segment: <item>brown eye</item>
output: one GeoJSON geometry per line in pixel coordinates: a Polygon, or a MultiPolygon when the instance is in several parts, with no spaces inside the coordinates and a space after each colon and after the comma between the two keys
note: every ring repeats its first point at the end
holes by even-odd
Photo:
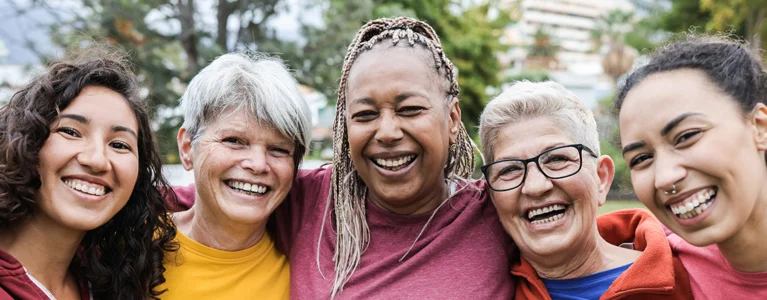
{"type": "Polygon", "coordinates": [[[354,114],[353,114],[351,118],[356,121],[363,122],[370,121],[374,119],[378,114],[377,112],[370,110],[364,110],[366,111],[361,111],[354,114]]]}
{"type": "Polygon", "coordinates": [[[57,129],[57,133],[58,132],[74,137],[80,137],[80,135],[78,131],[72,128],[66,127],[64,127],[57,129]]]}
{"type": "Polygon", "coordinates": [[[640,154],[636,156],[629,160],[629,168],[633,168],[641,164],[647,160],[652,158],[652,156],[648,154],[640,154]]]}
{"type": "Polygon", "coordinates": [[[702,132],[697,130],[695,131],[690,131],[686,132],[681,135],[676,139],[675,144],[676,145],[683,143],[695,137],[702,132]]]}

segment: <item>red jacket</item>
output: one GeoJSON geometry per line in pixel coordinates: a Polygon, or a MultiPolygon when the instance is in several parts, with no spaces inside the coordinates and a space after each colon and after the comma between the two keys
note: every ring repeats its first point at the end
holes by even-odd
{"type": "MultiPolygon", "coordinates": [[[[693,299],[688,274],[676,254],[672,250],[661,225],[649,212],[639,209],[628,209],[605,214],[597,218],[597,224],[600,235],[608,242],[614,245],[619,245],[623,243],[633,243],[635,250],[642,251],[640,257],[622,274],[618,277],[600,299],[693,299]]],[[[515,299],[552,299],[544,284],[528,261],[521,257],[516,262],[512,263],[511,272],[516,282],[516,290],[515,299]]]]}
{"type": "MultiPolygon", "coordinates": [[[[0,300],[14,300],[18,299],[25,300],[47,300],[49,299],[43,291],[31,279],[27,274],[21,263],[8,253],[0,249],[0,300]]],[[[80,287],[81,299],[86,300],[90,298],[87,288],[80,287]]]]}

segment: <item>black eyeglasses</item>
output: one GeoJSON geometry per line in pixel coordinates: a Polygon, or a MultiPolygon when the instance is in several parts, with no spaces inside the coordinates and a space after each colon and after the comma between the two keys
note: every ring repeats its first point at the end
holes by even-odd
{"type": "Polygon", "coordinates": [[[553,179],[559,179],[571,176],[579,172],[582,167],[582,150],[585,150],[593,156],[598,157],[591,149],[581,144],[572,144],[555,147],[547,150],[534,157],[526,159],[505,159],[486,164],[480,168],[490,188],[495,191],[506,191],[514,189],[522,185],[526,178],[527,170],[527,166],[530,162],[534,162],[542,174],[548,178],[553,179]]]}

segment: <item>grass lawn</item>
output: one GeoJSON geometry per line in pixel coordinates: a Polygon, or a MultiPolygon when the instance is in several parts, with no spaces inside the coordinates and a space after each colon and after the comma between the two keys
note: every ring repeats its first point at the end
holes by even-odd
{"type": "Polygon", "coordinates": [[[609,212],[622,209],[631,208],[646,208],[642,203],[638,201],[620,200],[610,200],[608,199],[603,206],[599,207],[599,215],[609,212]]]}

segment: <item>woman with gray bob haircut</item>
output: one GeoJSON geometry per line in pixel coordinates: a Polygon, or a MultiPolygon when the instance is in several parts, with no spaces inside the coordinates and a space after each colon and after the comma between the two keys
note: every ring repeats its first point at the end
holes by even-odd
{"type": "Polygon", "coordinates": [[[520,258],[512,259],[511,272],[516,282],[515,299],[692,299],[687,273],[671,250],[660,223],[647,212],[640,210],[622,210],[597,217],[598,207],[603,205],[614,176],[614,164],[609,156],[599,154],[599,142],[596,123],[592,113],[574,94],[555,82],[533,83],[525,81],[515,84],[489,103],[481,115],[480,134],[484,155],[490,162],[481,168],[490,190],[490,195],[504,228],[519,247],[520,258]]]}
{"type": "Polygon", "coordinates": [[[287,195],[302,158],[310,144],[311,122],[308,106],[300,94],[297,83],[279,60],[258,54],[233,53],[220,56],[193,78],[181,100],[185,118],[178,135],[180,158],[185,169],[194,171],[194,203],[188,210],[172,214],[178,228],[177,240],[181,246],[178,254],[170,257],[166,265],[165,299],[211,298],[240,299],[263,296],[272,299],[287,299],[289,295],[289,267],[287,259],[275,246],[272,234],[266,230],[267,219],[287,195]]]}

